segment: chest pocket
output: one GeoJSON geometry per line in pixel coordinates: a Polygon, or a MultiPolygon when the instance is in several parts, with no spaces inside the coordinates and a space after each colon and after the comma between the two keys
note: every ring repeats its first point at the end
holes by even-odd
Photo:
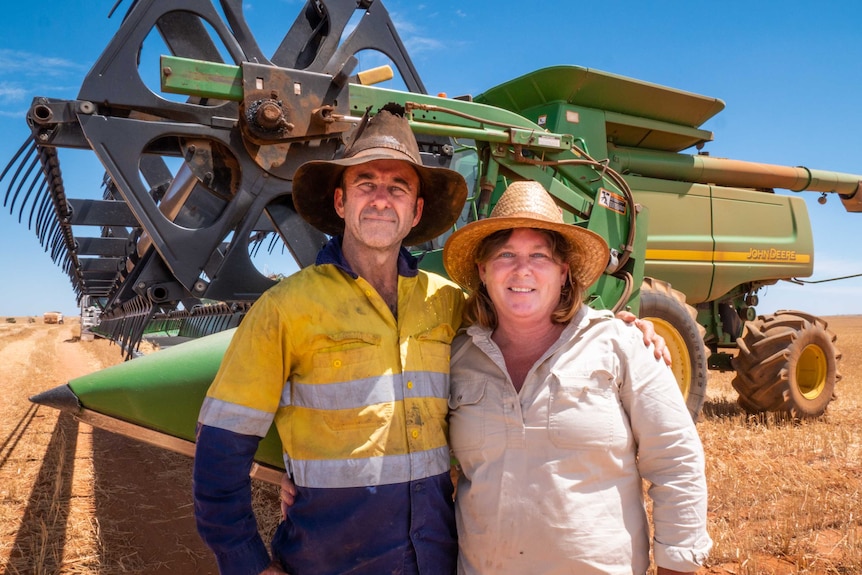
{"type": "Polygon", "coordinates": [[[548,428],[551,442],[557,447],[576,449],[606,449],[611,446],[621,423],[623,412],[618,398],[616,384],[612,374],[604,370],[596,370],[590,373],[551,373],[549,416],[548,428]]]}
{"type": "Polygon", "coordinates": [[[316,350],[313,354],[313,366],[314,370],[313,383],[322,384],[348,381],[352,380],[379,376],[387,370],[383,364],[383,356],[380,345],[381,337],[375,334],[360,332],[341,332],[320,337],[315,343],[316,350]]]}
{"type": "Polygon", "coordinates": [[[416,336],[416,340],[418,344],[422,361],[422,369],[428,371],[440,373],[449,373],[450,359],[450,345],[454,337],[455,333],[450,324],[442,324],[416,336]]]}
{"type": "Polygon", "coordinates": [[[486,382],[480,379],[456,382],[452,385],[448,402],[449,412],[450,445],[457,455],[459,451],[475,449],[484,445],[485,435],[485,411],[483,403],[486,393],[486,382]]]}

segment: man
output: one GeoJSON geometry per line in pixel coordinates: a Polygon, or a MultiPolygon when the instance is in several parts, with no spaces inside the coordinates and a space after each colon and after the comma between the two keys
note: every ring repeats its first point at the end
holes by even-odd
{"type": "MultiPolygon", "coordinates": [[[[432,240],[454,224],[466,200],[467,186],[457,171],[422,166],[416,142],[401,108],[391,104],[360,125],[342,160],[309,162],[297,169],[292,186],[295,209],[311,224],[332,237],[319,254],[316,265],[304,268],[266,292],[253,306],[238,329],[203,405],[199,420],[194,471],[195,514],[201,536],[217,556],[220,573],[234,575],[294,573],[373,575],[454,574],[457,552],[446,420],[449,385],[449,345],[460,324],[464,293],[453,283],[418,269],[416,260],[402,247],[432,240]],[[282,442],[290,492],[283,495],[290,506],[272,541],[273,563],[258,533],[251,505],[249,472],[257,445],[274,420],[282,442]]],[[[646,325],[645,342],[654,336],[646,325]]]]}
{"type": "Polygon", "coordinates": [[[410,127],[397,108],[386,107],[356,130],[358,135],[341,160],[308,162],[295,173],[292,193],[297,211],[314,226],[332,236],[313,266],[303,269],[266,292],[250,310],[235,335],[203,405],[199,420],[194,473],[195,509],[200,534],[215,553],[221,573],[254,575],[265,572],[384,574],[452,574],[457,553],[446,421],[448,389],[449,345],[459,326],[464,296],[459,287],[436,275],[420,271],[414,258],[401,246],[426,242],[453,226],[466,200],[467,185],[457,171],[423,166],[410,127]],[[274,536],[272,567],[252,513],[248,473],[258,442],[274,420],[283,444],[286,466],[298,489],[296,502],[274,536]]]}

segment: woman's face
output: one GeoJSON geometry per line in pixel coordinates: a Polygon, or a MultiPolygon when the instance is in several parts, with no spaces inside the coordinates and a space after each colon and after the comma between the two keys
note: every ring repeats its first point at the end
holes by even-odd
{"type": "Polygon", "coordinates": [[[529,319],[538,322],[550,322],[552,313],[559,303],[561,290],[567,278],[568,264],[555,261],[551,242],[547,235],[539,231],[527,228],[516,228],[502,245],[490,253],[488,259],[483,263],[478,264],[479,275],[494,305],[500,322],[529,319]]]}

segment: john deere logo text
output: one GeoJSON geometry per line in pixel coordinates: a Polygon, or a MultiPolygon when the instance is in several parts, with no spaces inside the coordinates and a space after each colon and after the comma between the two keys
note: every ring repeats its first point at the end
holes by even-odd
{"type": "Polygon", "coordinates": [[[774,248],[766,249],[759,249],[751,248],[748,253],[747,260],[770,261],[797,261],[797,254],[795,250],[782,250],[774,248]]]}

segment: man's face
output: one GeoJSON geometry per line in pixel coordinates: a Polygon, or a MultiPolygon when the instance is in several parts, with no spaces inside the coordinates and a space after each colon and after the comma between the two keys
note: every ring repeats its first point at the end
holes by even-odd
{"type": "Polygon", "coordinates": [[[419,177],[411,165],[401,160],[377,160],[344,169],[342,187],[335,188],[334,201],[336,213],[345,220],[345,238],[351,238],[360,244],[375,249],[385,249],[400,245],[402,241],[421,218],[424,201],[419,196],[419,177]]]}

